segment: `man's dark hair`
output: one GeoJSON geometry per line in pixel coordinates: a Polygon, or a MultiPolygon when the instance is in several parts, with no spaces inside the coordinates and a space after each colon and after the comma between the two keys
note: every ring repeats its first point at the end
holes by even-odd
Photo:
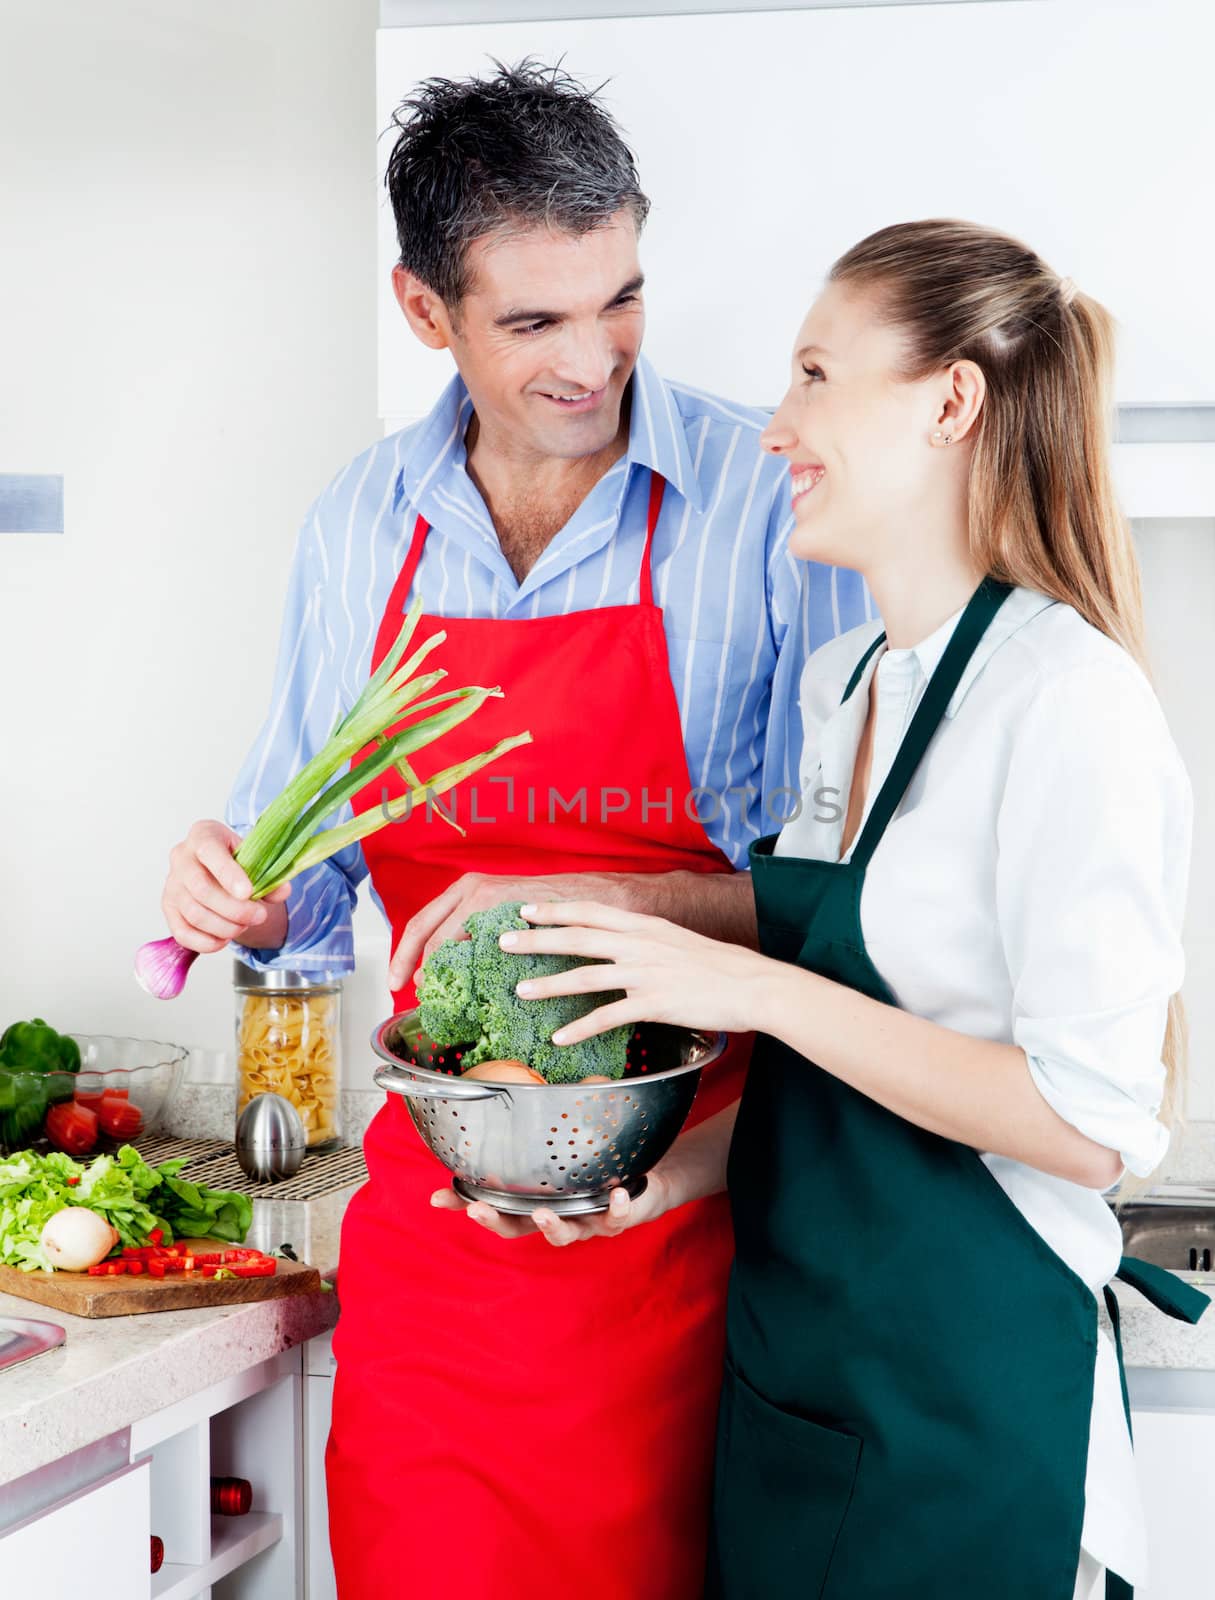
{"type": "Polygon", "coordinates": [[[392,120],[399,132],[384,175],[395,217],[401,264],[455,309],[470,287],[467,251],[473,240],[505,228],[546,226],[573,234],[589,233],[627,206],[640,230],[650,206],[640,187],[634,161],[616,123],[590,90],[562,70],[528,58],[485,79],[428,79],[398,107],[392,120]]]}

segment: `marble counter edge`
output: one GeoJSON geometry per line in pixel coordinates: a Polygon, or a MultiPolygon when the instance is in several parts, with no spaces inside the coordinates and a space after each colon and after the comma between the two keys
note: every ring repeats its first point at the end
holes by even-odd
{"type": "MultiPolygon", "coordinates": [[[[137,1335],[133,1349],[117,1364],[71,1376],[75,1356],[70,1343],[1,1374],[0,1485],[8,1483],[241,1371],[331,1329],[337,1322],[336,1294],[323,1291],[204,1311],[181,1311],[102,1320],[114,1337],[137,1335]],[[129,1324],[154,1322],[159,1326],[149,1342],[129,1324]]],[[[70,1336],[99,1325],[94,1320],[53,1313],[70,1336]]],[[[30,1303],[3,1295],[0,1306],[4,1314],[27,1315],[30,1303]]]]}
{"type": "Polygon", "coordinates": [[[337,1295],[331,1289],[336,1273],[340,1221],[354,1187],[309,1203],[304,1258],[316,1266],[329,1286],[322,1291],[225,1306],[96,1319],[76,1317],[19,1297],[0,1294],[0,1315],[43,1318],[63,1325],[69,1337],[62,1347],[0,1372],[0,1485],[6,1484],[261,1361],[333,1329],[338,1317],[337,1295]]]}

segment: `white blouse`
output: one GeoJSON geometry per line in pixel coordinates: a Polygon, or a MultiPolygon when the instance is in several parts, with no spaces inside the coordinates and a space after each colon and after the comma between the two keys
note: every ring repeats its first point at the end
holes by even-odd
{"type": "MultiPolygon", "coordinates": [[[[862,930],[869,956],[903,1009],[957,1031],[1022,1047],[1037,1089],[1058,1114],[1096,1142],[1119,1151],[1126,1169],[1146,1176],[1165,1155],[1169,1133],[1157,1119],[1165,1081],[1161,1053],[1168,999],[1182,984],[1184,961],[1181,941],[1192,824],[1191,786],[1153,690],[1132,658],[1069,607],[1022,587],[1009,595],[978,645],[941,723],[868,867],[861,903],[862,930]]],[[[855,758],[876,673],[876,709],[866,818],[931,675],[962,612],[912,649],[879,648],[845,706],[839,698],[860,657],[882,630],[880,621],[861,625],[820,648],[805,667],[800,695],[805,734],[801,773],[801,809],[782,829],[776,853],[838,861],[855,758]]],[[[1100,1562],[1136,1585],[1146,1574],[1146,1544],[1112,1343],[1099,1340],[1082,1544],[1100,1562]]],[[[1045,1240],[1097,1294],[1115,1273],[1122,1250],[1119,1225],[1101,1194],[1002,1156],[980,1153],[993,1176],[1045,1240]]]]}

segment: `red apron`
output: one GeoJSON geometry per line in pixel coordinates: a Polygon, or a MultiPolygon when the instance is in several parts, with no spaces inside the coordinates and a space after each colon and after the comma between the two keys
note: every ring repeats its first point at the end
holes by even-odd
{"type": "MultiPolygon", "coordinates": [[[[587,1587],[636,1600],[691,1600],[701,1594],[715,1419],[724,1347],[724,1301],[733,1245],[725,1195],[692,1204],[620,1238],[555,1249],[539,1237],[502,1241],[460,1215],[433,1211],[428,1197],[451,1177],[423,1145],[399,1096],[389,1094],[364,1139],[370,1181],[352,1198],[342,1227],[333,1422],[327,1454],[331,1534],[340,1600],[438,1600],[460,1590],[492,1600],[534,1600],[538,1593],[587,1587]]],[[[394,950],[408,918],[467,871],[530,876],[592,871],[732,871],[685,803],[692,792],[661,614],[652,597],[651,546],[665,484],[653,475],[638,604],[519,621],[423,617],[416,638],[442,628],[448,637],[436,656],[454,684],[500,685],[506,693],[424,752],[422,777],[526,728],[535,739],[458,790],[464,838],[424,806],[363,841],[371,877],[391,922],[394,950]]],[[[750,1039],[738,1039],[705,1077],[690,1120],[698,1121],[739,1096],[750,1039]]],[[[373,672],[396,637],[428,528],[422,517],[381,621],[372,660],[373,672]]],[[[356,812],[381,803],[385,780],[376,780],[355,801],[356,812]]],[[[414,1003],[412,986],[393,995],[394,1011],[414,1003]]],[[[392,773],[388,796],[404,792],[392,773]]]]}

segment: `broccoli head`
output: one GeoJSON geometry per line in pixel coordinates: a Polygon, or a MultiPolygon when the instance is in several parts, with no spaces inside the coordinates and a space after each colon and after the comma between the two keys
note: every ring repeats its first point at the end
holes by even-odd
{"type": "MultiPolygon", "coordinates": [[[[618,1027],[571,1046],[557,1046],[549,1042],[542,1043],[529,1064],[552,1084],[576,1082],[590,1076],[602,1076],[614,1080],[623,1077],[627,1060],[627,1046],[631,1028],[618,1027]]],[[[612,997],[605,995],[592,997],[597,1004],[612,997]]],[[[583,1012],[591,1007],[583,1004],[583,1012]]]]}
{"type": "Polygon", "coordinates": [[[551,1044],[553,1032],[619,995],[566,996],[524,1001],[516,993],[516,984],[526,978],[549,976],[586,963],[573,957],[510,953],[502,950],[498,942],[502,932],[531,926],[519,916],[519,903],[507,902],[470,916],[465,924],[468,940],[444,942],[427,960],[419,986],[422,1028],[441,1046],[466,1045],[462,1060],[467,1067],[487,1060],[520,1059],[551,1082],[571,1082],[596,1073],[615,1079],[624,1076],[629,1028],[621,1027],[569,1048],[551,1044]]]}
{"type": "Polygon", "coordinates": [[[471,941],[448,940],[439,946],[425,962],[418,985],[421,1026],[435,1043],[445,1048],[465,1042],[480,1031],[473,982],[473,945],[471,941]]]}

